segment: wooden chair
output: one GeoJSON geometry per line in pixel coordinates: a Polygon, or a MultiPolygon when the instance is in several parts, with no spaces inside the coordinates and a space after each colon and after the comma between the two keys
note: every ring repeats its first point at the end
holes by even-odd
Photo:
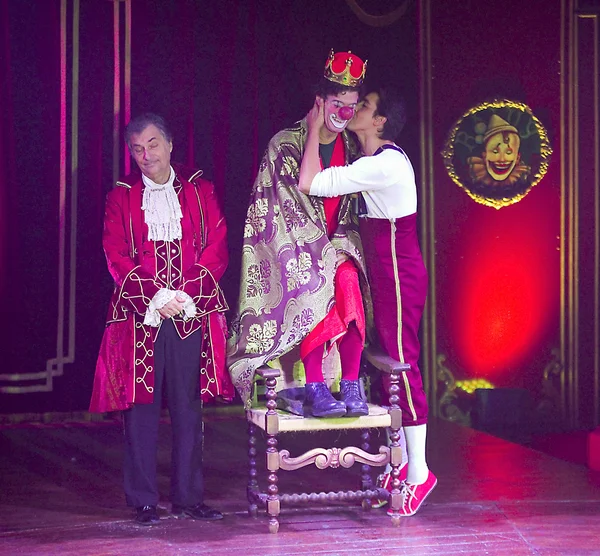
{"type": "Polygon", "coordinates": [[[269,518],[269,532],[276,533],[279,528],[279,517],[282,504],[298,505],[303,504],[341,502],[361,502],[363,510],[371,510],[371,499],[387,499],[392,512],[391,517],[393,525],[398,525],[400,520],[398,512],[401,506],[399,471],[402,458],[400,442],[401,410],[398,404],[399,381],[400,373],[409,369],[410,365],[400,363],[386,355],[369,349],[363,353],[363,363],[366,368],[388,374],[390,378],[390,407],[386,408],[369,403],[369,415],[355,418],[319,418],[298,416],[277,409],[277,384],[282,370],[264,366],[257,369],[257,374],[264,383],[265,404],[259,404],[246,412],[249,438],[249,480],[247,490],[250,516],[257,517],[259,505],[264,507],[269,518]],[[328,492],[310,492],[280,493],[278,485],[278,472],[283,471],[294,471],[313,464],[319,469],[334,468],[351,468],[356,463],[362,464],[359,490],[328,492]],[[293,456],[289,451],[278,448],[280,434],[338,430],[361,429],[361,447],[349,446],[342,448],[315,447],[293,456]],[[266,436],[266,448],[265,461],[267,473],[267,485],[263,490],[259,487],[257,463],[257,433],[260,428],[266,436]],[[371,468],[385,466],[388,462],[392,465],[392,492],[374,486],[371,468]],[[391,444],[378,446],[376,452],[371,452],[371,430],[389,428],[391,444]]]}

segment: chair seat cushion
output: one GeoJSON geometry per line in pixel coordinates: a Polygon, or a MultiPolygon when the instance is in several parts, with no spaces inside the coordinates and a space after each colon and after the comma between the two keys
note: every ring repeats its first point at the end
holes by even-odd
{"type": "MultiPolygon", "coordinates": [[[[369,410],[369,415],[357,417],[321,418],[307,417],[303,417],[289,413],[285,411],[277,410],[279,425],[279,432],[293,432],[350,429],[377,428],[385,428],[391,426],[391,419],[387,408],[372,404],[368,404],[369,410]]],[[[258,406],[247,411],[247,419],[257,426],[265,430],[267,408],[264,406],[258,406]]]]}

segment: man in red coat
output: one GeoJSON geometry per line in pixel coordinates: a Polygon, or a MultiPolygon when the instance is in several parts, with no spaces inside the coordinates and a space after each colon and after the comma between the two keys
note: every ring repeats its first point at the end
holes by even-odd
{"type": "Polygon", "coordinates": [[[125,433],[124,485],[127,504],[136,509],[136,522],[143,525],[158,524],[157,506],[159,499],[156,476],[158,428],[164,388],[173,431],[171,493],[172,513],[177,517],[200,519],[221,519],[223,514],[203,504],[202,441],[202,402],[218,397],[232,399],[233,388],[224,366],[226,325],[223,313],[228,307],[218,282],[226,269],[228,258],[226,225],[211,183],[200,178],[201,172],[171,164],[172,136],[163,119],[155,114],[145,114],[129,122],[125,132],[126,143],[139,169],[122,180],[107,196],[103,240],[108,266],[115,285],[97,365],[90,410],[97,412],[123,410],[125,433]]]}

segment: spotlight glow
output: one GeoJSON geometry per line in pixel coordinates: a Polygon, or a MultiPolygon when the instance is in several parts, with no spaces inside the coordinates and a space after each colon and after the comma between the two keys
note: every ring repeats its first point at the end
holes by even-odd
{"type": "Polygon", "coordinates": [[[513,210],[510,215],[505,211],[500,211],[491,217],[482,218],[474,227],[479,233],[469,235],[463,247],[463,265],[455,273],[453,285],[457,303],[454,318],[454,339],[457,356],[470,376],[494,379],[511,372],[526,360],[538,348],[556,308],[558,281],[556,272],[558,256],[550,231],[547,212],[534,210],[519,218],[521,211],[513,210]]]}

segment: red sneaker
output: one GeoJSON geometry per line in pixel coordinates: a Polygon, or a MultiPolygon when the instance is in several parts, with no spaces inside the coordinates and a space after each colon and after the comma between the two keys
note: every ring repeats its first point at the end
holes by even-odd
{"type": "MultiPolygon", "coordinates": [[[[403,502],[402,506],[398,512],[400,516],[412,516],[417,512],[427,497],[433,490],[437,484],[437,479],[433,473],[429,471],[428,476],[425,482],[418,485],[405,482],[402,490],[403,498],[403,502]]],[[[391,510],[388,510],[388,514],[392,514],[391,510]]]]}
{"type": "MultiPolygon", "coordinates": [[[[376,488],[383,488],[391,492],[392,490],[392,486],[391,477],[390,473],[383,473],[378,476],[376,483],[376,488]]],[[[400,472],[399,477],[401,484],[400,488],[402,489],[407,476],[407,470],[408,466],[405,462],[400,468],[400,472]]],[[[372,508],[381,508],[389,502],[385,499],[377,499],[372,501],[372,508]]]]}

